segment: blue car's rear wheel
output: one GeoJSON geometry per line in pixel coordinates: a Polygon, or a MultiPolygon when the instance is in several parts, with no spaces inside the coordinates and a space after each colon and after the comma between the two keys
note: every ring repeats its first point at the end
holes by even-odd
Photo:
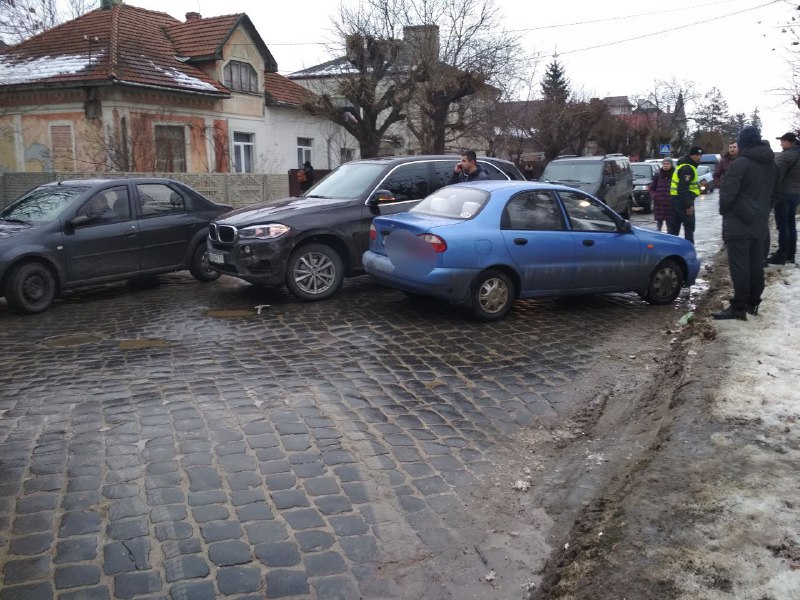
{"type": "Polygon", "coordinates": [[[495,321],[503,319],[511,309],[516,295],[514,284],[506,274],[497,270],[490,269],[480,274],[473,283],[471,295],[471,307],[473,315],[481,321],[495,321]]]}
{"type": "Polygon", "coordinates": [[[659,305],[668,304],[674,301],[679,294],[683,283],[683,273],[679,266],[672,260],[665,260],[658,264],[651,274],[646,293],[643,296],[647,303],[659,305]]]}

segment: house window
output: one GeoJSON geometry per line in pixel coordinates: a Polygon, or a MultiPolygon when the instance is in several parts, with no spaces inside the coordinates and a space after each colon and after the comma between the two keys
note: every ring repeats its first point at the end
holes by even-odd
{"type": "Polygon", "coordinates": [[[254,134],[238,132],[234,132],[233,152],[234,156],[234,168],[237,173],[253,173],[254,134]]]}
{"type": "Polygon", "coordinates": [[[305,161],[311,161],[311,155],[313,143],[313,138],[303,138],[297,137],[297,148],[298,168],[302,168],[305,161]]]}
{"type": "Polygon", "coordinates": [[[185,131],[183,126],[172,126],[156,125],[155,130],[156,166],[156,171],[161,172],[187,172],[185,136],[185,131]]]}
{"type": "Polygon", "coordinates": [[[59,171],[75,171],[74,149],[72,125],[51,125],[50,130],[53,165],[54,170],[59,171]]]}
{"type": "Polygon", "coordinates": [[[354,149],[350,148],[340,148],[340,164],[343,164],[353,160],[354,158],[354,149]]]}
{"type": "Polygon", "coordinates": [[[259,93],[258,76],[254,68],[249,64],[236,61],[230,61],[224,68],[224,82],[225,86],[232,90],[246,92],[259,93]]]}

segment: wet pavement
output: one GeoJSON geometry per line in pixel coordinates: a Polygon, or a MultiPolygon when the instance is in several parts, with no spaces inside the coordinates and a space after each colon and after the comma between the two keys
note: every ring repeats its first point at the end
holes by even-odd
{"type": "MultiPolygon", "coordinates": [[[[543,419],[559,418],[580,401],[569,393],[604,358],[603,345],[626,334],[620,325],[659,328],[687,306],[647,307],[635,294],[521,302],[502,323],[481,324],[437,301],[413,300],[362,277],[351,280],[333,300],[311,304],[296,302],[284,293],[268,293],[230,279],[200,285],[187,274],[175,274],[148,286],[120,285],[72,293],[41,315],[21,316],[0,308],[0,479],[0,600],[147,598],[202,600],[209,598],[405,598],[392,569],[399,565],[411,570],[471,545],[479,515],[469,497],[496,466],[510,435],[543,419]]],[[[634,215],[634,223],[650,224],[650,215],[634,215]]]]}

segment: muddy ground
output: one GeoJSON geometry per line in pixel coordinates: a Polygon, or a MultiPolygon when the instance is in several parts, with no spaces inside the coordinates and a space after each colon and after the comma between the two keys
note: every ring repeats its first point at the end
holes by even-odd
{"type": "Polygon", "coordinates": [[[725,255],[719,254],[710,270],[710,291],[697,309],[695,321],[676,334],[662,356],[655,358],[649,382],[624,368],[608,394],[597,393],[591,407],[564,432],[552,428],[549,444],[537,443],[521,451],[547,454],[545,462],[531,458],[534,473],[540,464],[562,475],[568,487],[559,490],[554,472],[532,494],[562,526],[576,510],[570,531],[557,539],[563,528],[552,526],[551,554],[528,588],[529,599],[641,600],[737,598],[759,600],[792,600],[800,597],[800,428],[796,425],[800,403],[793,392],[800,381],[791,333],[786,331],[792,311],[780,298],[769,298],[795,282],[792,265],[768,272],[768,288],[762,308],[773,309],[774,317],[753,317],[747,322],[713,322],[709,313],[722,307],[730,293],[725,255]],[[583,485],[605,487],[577,509],[583,485]],[[788,348],[758,338],[777,333],[789,336],[788,348]],[[594,476],[593,461],[602,472],[602,464],[614,465],[613,472],[594,476]],[[639,385],[639,394],[630,394],[630,384],[639,385]],[[560,457],[553,451],[563,445],[564,452],[560,457]]]}

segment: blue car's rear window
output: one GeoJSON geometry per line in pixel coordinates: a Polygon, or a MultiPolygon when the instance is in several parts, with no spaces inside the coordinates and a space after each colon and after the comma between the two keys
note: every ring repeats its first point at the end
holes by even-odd
{"type": "Polygon", "coordinates": [[[456,219],[469,219],[480,211],[490,196],[488,192],[471,188],[466,186],[445,186],[427,197],[414,207],[410,212],[456,219]]]}

